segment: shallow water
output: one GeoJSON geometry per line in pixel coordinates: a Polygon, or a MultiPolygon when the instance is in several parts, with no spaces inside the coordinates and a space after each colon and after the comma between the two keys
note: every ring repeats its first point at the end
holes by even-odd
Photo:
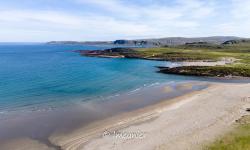
{"type": "Polygon", "coordinates": [[[21,137],[28,137],[48,143],[47,139],[53,132],[67,132],[82,125],[86,125],[94,121],[124,112],[132,111],[152,104],[184,94],[193,90],[198,90],[205,87],[195,87],[191,90],[181,90],[177,89],[172,92],[168,93],[162,91],[162,86],[169,85],[174,87],[179,83],[195,80],[199,80],[219,81],[214,79],[208,79],[193,77],[170,75],[156,73],[157,69],[155,66],[167,66],[172,64],[170,62],[129,59],[122,58],[118,59],[85,57],[81,56],[72,50],[89,50],[104,49],[108,47],[102,46],[70,45],[53,45],[28,43],[24,44],[10,44],[0,44],[0,141],[21,137]]]}
{"type": "Polygon", "coordinates": [[[197,84],[190,82],[186,83],[190,86],[185,86],[186,82],[175,84],[177,83],[171,82],[173,83],[165,83],[154,85],[150,87],[145,87],[140,90],[136,90],[126,93],[124,93],[118,96],[108,97],[104,100],[80,102],[76,105],[68,105],[54,110],[46,111],[35,111],[31,113],[23,113],[16,115],[8,116],[8,118],[1,121],[0,126],[0,147],[1,149],[1,144],[17,138],[22,138],[27,137],[32,139],[37,140],[50,146],[52,146],[48,139],[49,139],[51,135],[59,133],[60,134],[66,134],[71,132],[76,129],[84,127],[96,121],[105,119],[109,118],[113,116],[118,116],[124,113],[130,112],[156,104],[162,101],[168,100],[175,97],[180,96],[193,91],[201,90],[207,87],[209,85],[207,83],[197,84]],[[166,91],[166,87],[170,88],[170,91],[166,91]]]}
{"type": "Polygon", "coordinates": [[[107,47],[101,47],[77,45],[57,45],[35,44],[0,44],[0,114],[9,113],[13,111],[40,110],[57,107],[65,105],[69,105],[76,102],[94,100],[108,97],[135,90],[145,86],[149,86],[157,83],[174,81],[177,82],[185,80],[189,77],[183,77],[171,75],[167,75],[159,74],[154,71],[158,70],[153,66],[160,65],[167,65],[167,62],[162,62],[131,59],[113,59],[103,58],[83,57],[76,53],[72,52],[72,50],[83,49],[103,49],[107,47]]]}

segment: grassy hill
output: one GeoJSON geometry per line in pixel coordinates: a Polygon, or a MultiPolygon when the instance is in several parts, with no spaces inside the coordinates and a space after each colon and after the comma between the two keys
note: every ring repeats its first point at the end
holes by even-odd
{"type": "Polygon", "coordinates": [[[178,45],[182,45],[186,43],[199,42],[206,42],[216,44],[220,44],[230,40],[236,40],[243,39],[243,38],[231,36],[213,36],[209,37],[198,37],[194,38],[176,37],[159,38],[151,39],[141,39],[129,40],[123,39],[112,41],[52,41],[47,43],[50,44],[78,44],[97,45],[108,45],[127,46],[144,46],[157,47],[167,45],[172,45],[170,46],[178,45]]]}
{"type": "Polygon", "coordinates": [[[230,44],[225,43],[221,44],[198,43],[189,43],[184,45],[167,47],[153,48],[144,48],[136,49],[136,50],[140,56],[147,58],[161,58],[166,60],[175,61],[190,61],[205,60],[209,60],[213,61],[218,60],[223,57],[232,57],[238,59],[237,63],[242,63],[246,65],[250,65],[250,40],[240,40],[236,42],[238,43],[230,44]]]}

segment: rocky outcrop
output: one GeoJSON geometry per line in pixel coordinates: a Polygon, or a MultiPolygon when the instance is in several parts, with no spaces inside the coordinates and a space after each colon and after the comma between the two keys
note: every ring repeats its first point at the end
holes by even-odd
{"type": "Polygon", "coordinates": [[[159,70],[160,73],[171,74],[182,75],[197,76],[216,77],[228,77],[237,76],[246,77],[250,77],[250,69],[248,68],[238,68],[222,66],[183,66],[181,67],[176,67],[172,68],[168,67],[157,67],[161,70],[159,70]]]}
{"type": "Polygon", "coordinates": [[[138,53],[134,50],[130,48],[110,48],[112,49],[98,50],[78,50],[74,51],[77,52],[84,56],[97,57],[103,57],[124,58],[124,57],[129,58],[138,58],[140,57],[138,53]]]}
{"type": "Polygon", "coordinates": [[[242,39],[240,40],[232,40],[226,41],[223,43],[221,44],[224,45],[230,45],[237,44],[246,43],[250,43],[250,39],[242,39]]]}

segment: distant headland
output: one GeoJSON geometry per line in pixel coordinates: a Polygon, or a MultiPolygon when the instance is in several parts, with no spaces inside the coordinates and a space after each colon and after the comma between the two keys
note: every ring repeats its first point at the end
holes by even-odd
{"type": "Polygon", "coordinates": [[[163,38],[147,39],[143,39],[127,40],[123,39],[112,41],[51,41],[47,43],[50,44],[76,44],[95,45],[109,45],[128,46],[141,46],[158,47],[168,45],[170,46],[181,45],[188,43],[200,42],[204,42],[216,44],[220,44],[225,42],[228,41],[233,40],[246,39],[244,38],[232,36],[212,36],[210,37],[197,37],[193,38],[179,37],[169,37],[163,38]]]}

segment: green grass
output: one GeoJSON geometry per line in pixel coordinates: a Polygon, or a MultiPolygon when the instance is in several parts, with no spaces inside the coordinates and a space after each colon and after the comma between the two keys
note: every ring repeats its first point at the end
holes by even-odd
{"type": "Polygon", "coordinates": [[[227,74],[235,76],[241,76],[250,77],[250,41],[245,42],[240,42],[236,44],[223,45],[207,45],[209,44],[203,45],[185,45],[169,47],[145,48],[135,49],[138,55],[144,58],[148,58],[149,59],[153,58],[157,58],[168,61],[205,61],[203,60],[210,61],[217,61],[223,58],[235,58],[237,61],[233,64],[228,64],[224,66],[204,67],[189,67],[183,68],[185,72],[180,74],[187,75],[192,75],[223,76],[223,74],[227,74]]]}
{"type": "Polygon", "coordinates": [[[225,135],[220,139],[216,140],[215,142],[208,146],[203,149],[206,150],[250,150],[250,116],[244,116],[243,121],[244,119],[244,123],[242,123],[238,124],[236,128],[232,131],[229,133],[225,135]]]}
{"type": "Polygon", "coordinates": [[[242,65],[246,67],[250,67],[250,41],[248,42],[230,45],[218,45],[195,47],[182,45],[182,46],[169,47],[149,48],[140,48],[135,50],[140,54],[138,55],[140,55],[146,58],[160,58],[171,61],[189,61],[208,60],[215,61],[220,59],[223,57],[232,57],[240,60],[237,62],[242,64],[239,65],[242,65]]]}

